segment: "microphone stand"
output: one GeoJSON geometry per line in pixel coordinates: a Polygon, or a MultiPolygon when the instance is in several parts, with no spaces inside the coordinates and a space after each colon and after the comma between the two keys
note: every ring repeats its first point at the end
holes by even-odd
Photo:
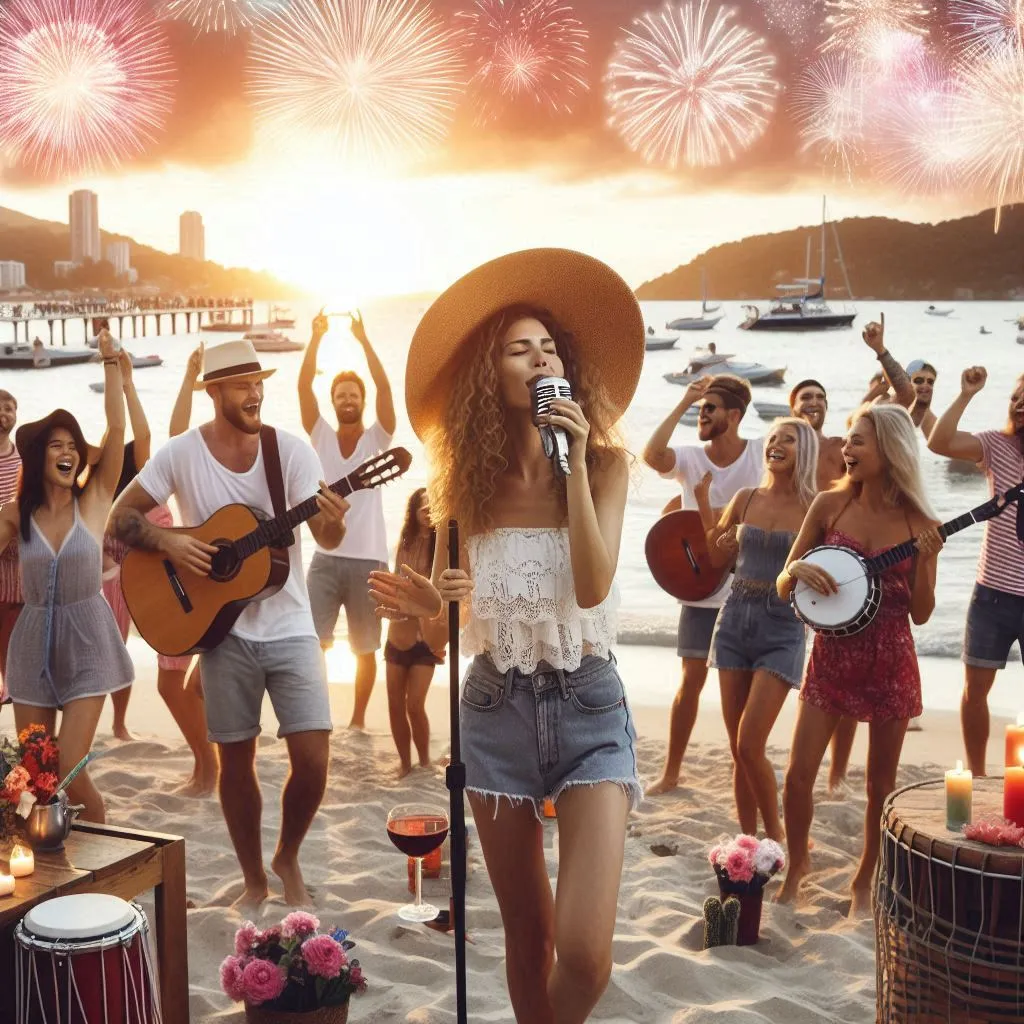
{"type": "MultiPolygon", "coordinates": [[[[459,648],[460,606],[458,602],[451,602],[448,609],[450,688],[450,722],[451,744],[450,761],[446,771],[446,785],[450,793],[451,876],[455,937],[457,1017],[458,1024],[467,1024],[466,938],[465,923],[465,899],[467,864],[464,795],[466,777],[465,766],[461,760],[461,738],[459,712],[459,648]]],[[[448,554],[449,568],[459,568],[459,538],[457,521],[451,518],[448,523],[448,554]]]]}

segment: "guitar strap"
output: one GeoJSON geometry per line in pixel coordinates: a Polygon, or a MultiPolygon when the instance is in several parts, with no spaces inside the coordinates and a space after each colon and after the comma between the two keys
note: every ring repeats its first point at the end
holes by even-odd
{"type": "MultiPolygon", "coordinates": [[[[275,517],[283,516],[287,510],[279,448],[276,429],[264,423],[261,427],[260,435],[266,478],[275,517]]],[[[281,546],[291,546],[294,542],[294,531],[290,531],[287,535],[281,538],[281,546]]]]}

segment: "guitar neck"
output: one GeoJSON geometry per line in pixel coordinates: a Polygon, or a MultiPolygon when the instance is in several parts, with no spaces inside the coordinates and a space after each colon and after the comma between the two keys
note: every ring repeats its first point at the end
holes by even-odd
{"type": "MultiPolygon", "coordinates": [[[[880,572],[890,568],[900,563],[915,554],[917,550],[915,542],[912,538],[867,560],[868,564],[873,571],[880,572]]],[[[941,525],[938,529],[940,536],[945,539],[980,521],[975,514],[975,509],[941,525]]]]}
{"type": "MultiPolygon", "coordinates": [[[[234,547],[241,558],[248,558],[266,546],[277,546],[281,539],[297,527],[317,514],[319,509],[315,494],[279,516],[261,522],[254,530],[235,541],[234,547]]],[[[347,476],[328,486],[330,490],[344,498],[356,489],[350,481],[351,477],[347,476]]]]}

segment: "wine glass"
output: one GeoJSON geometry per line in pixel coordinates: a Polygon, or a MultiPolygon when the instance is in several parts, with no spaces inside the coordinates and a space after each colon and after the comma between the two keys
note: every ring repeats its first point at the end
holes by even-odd
{"type": "Polygon", "coordinates": [[[422,882],[422,858],[444,844],[449,830],[449,819],[447,811],[438,807],[415,803],[396,806],[388,814],[387,831],[392,843],[402,852],[415,859],[415,901],[400,908],[397,915],[404,920],[412,922],[425,922],[435,919],[439,912],[437,907],[422,902],[421,890],[422,882]]]}

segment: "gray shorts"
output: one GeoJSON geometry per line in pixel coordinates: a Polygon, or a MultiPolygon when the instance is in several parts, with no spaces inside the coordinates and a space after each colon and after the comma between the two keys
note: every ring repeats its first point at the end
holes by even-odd
{"type": "Polygon", "coordinates": [[[743,597],[733,591],[719,615],[713,638],[709,665],[718,669],[754,672],[760,670],[768,672],[795,689],[799,689],[803,678],[806,644],[806,627],[796,616],[789,602],[780,598],[773,590],[764,597],[743,597]]]}
{"type": "Polygon", "coordinates": [[[531,802],[539,816],[544,796],[556,800],[568,786],[613,782],[625,789],[632,810],[642,798],[635,751],[636,731],[615,661],[586,655],[578,669],[567,673],[542,666],[530,676],[513,669],[501,674],[487,655],[476,655],[464,678],[461,699],[462,755],[466,766],[466,789],[479,794],[531,802]]]}
{"type": "Polygon", "coordinates": [[[315,629],[322,644],[331,645],[341,607],[345,608],[349,643],[353,654],[360,655],[374,652],[381,647],[381,623],[375,613],[374,602],[370,596],[368,578],[371,571],[388,569],[387,564],[376,560],[329,556],[318,551],[313,555],[307,576],[307,587],[315,629]]]}
{"type": "Polygon", "coordinates": [[[230,633],[221,644],[199,656],[209,740],[216,743],[235,743],[259,736],[263,694],[268,693],[279,724],[278,736],[311,731],[333,731],[323,653],[314,637],[293,637],[263,642],[249,640],[230,633]]]}
{"type": "Polygon", "coordinates": [[[681,658],[706,661],[709,655],[716,622],[720,611],[720,607],[696,607],[683,605],[680,614],[677,636],[677,656],[681,658]]]}

